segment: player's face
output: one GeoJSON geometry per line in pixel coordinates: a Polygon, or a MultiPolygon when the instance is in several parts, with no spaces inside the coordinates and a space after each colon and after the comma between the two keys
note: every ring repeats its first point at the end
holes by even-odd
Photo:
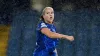
{"type": "Polygon", "coordinates": [[[43,19],[44,17],[45,22],[52,24],[52,23],[54,19],[54,12],[53,8],[46,8],[44,12],[43,19]]]}

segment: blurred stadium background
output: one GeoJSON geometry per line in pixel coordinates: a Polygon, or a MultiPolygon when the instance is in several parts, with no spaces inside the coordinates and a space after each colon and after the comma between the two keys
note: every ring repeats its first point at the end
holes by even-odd
{"type": "Polygon", "coordinates": [[[65,40],[60,40],[59,43],[58,48],[57,46],[59,56],[100,56],[100,21],[100,0],[0,0],[0,56],[32,56],[34,51],[36,38],[35,37],[35,31],[36,25],[38,21],[41,14],[41,11],[44,7],[49,6],[53,7],[55,11],[55,24],[57,28],[57,31],[60,33],[71,35],[73,35],[75,37],[75,41],[74,42],[70,42],[65,40]]]}

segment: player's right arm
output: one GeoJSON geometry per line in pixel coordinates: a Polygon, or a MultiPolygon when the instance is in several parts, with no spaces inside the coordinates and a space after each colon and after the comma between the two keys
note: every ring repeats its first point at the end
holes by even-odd
{"type": "Polygon", "coordinates": [[[72,36],[65,35],[54,32],[51,31],[47,28],[42,28],[41,31],[42,33],[51,38],[61,38],[66,39],[70,41],[73,41],[74,39],[74,37],[72,36]]]}

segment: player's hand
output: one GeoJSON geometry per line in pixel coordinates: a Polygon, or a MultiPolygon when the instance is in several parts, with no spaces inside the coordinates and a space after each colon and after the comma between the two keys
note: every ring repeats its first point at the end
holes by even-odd
{"type": "Polygon", "coordinates": [[[72,36],[67,36],[67,34],[64,38],[70,41],[74,41],[74,37],[72,36]]]}
{"type": "Polygon", "coordinates": [[[72,36],[68,36],[68,40],[70,41],[74,41],[74,37],[72,36]]]}

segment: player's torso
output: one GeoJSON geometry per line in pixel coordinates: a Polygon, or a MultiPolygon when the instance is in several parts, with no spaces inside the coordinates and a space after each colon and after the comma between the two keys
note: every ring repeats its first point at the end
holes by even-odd
{"type": "MultiPolygon", "coordinates": [[[[56,44],[57,46],[58,39],[54,39],[47,36],[41,33],[42,32],[37,30],[37,47],[41,49],[48,49],[55,48],[56,44]]],[[[49,29],[51,30],[49,31],[56,32],[55,26],[53,24],[49,24],[45,23],[48,29],[49,29]]],[[[40,25],[42,23],[41,21],[40,25]]]]}

